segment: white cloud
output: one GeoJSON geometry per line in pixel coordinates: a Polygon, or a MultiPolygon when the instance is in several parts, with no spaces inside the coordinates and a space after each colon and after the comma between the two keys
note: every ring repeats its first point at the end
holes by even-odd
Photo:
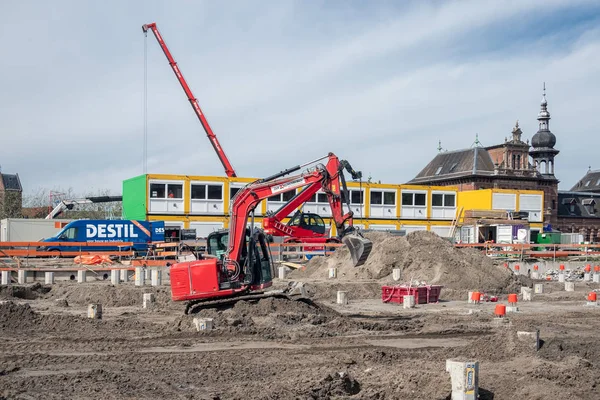
{"type": "MultiPolygon", "coordinates": [[[[19,172],[26,189],[61,186],[86,191],[90,187],[120,190],[122,180],[142,172],[143,23],[156,21],[208,119],[240,176],[263,176],[333,151],[381,181],[400,183],[410,180],[435,155],[438,139],[448,149],[470,147],[477,133],[486,146],[504,141],[517,118],[529,139],[536,131],[542,80],[547,82],[552,131],[557,133],[559,153],[556,171],[566,190],[594,163],[598,144],[595,94],[599,88],[599,53],[598,6],[592,1],[504,1],[420,2],[365,6],[319,2],[228,3],[227,9],[213,2],[146,2],[89,4],[75,3],[60,13],[40,4],[23,2],[0,5],[0,13],[8,18],[0,27],[0,49],[7,59],[0,67],[0,116],[4,150],[0,162],[5,172],[19,172]]],[[[223,169],[153,36],[148,37],[149,168],[150,172],[223,175],[223,169]]]]}

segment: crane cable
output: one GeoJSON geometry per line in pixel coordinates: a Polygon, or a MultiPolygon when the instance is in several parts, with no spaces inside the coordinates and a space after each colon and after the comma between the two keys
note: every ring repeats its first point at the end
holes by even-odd
{"type": "Polygon", "coordinates": [[[143,147],[143,171],[144,175],[147,174],[147,142],[148,136],[147,129],[148,125],[147,118],[147,107],[148,109],[147,100],[147,32],[146,30],[144,41],[144,79],[143,102],[143,136],[144,140],[143,147]]]}

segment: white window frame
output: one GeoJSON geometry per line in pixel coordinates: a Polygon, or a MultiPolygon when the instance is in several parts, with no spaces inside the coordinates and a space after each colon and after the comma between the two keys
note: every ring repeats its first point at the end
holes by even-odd
{"type": "Polygon", "coordinates": [[[209,214],[214,215],[225,215],[224,202],[224,196],[225,194],[223,182],[205,181],[190,181],[189,187],[190,195],[190,214],[195,215],[209,214]],[[221,199],[208,199],[208,186],[217,186],[221,188],[221,199]],[[201,185],[205,187],[205,198],[192,198],[192,187],[201,185]],[[207,209],[205,212],[201,212],[194,210],[194,205],[206,205],[207,209]],[[213,207],[209,207],[212,203],[213,207]]]}
{"type": "Polygon", "coordinates": [[[175,200],[183,200],[185,197],[185,181],[180,181],[158,180],[150,179],[148,185],[148,200],[165,200],[169,199],[168,194],[168,185],[182,185],[182,197],[172,198],[175,200]],[[152,197],[152,185],[156,184],[164,185],[164,197],[152,197]]]}
{"type": "Polygon", "coordinates": [[[400,192],[400,196],[401,218],[406,219],[427,219],[427,210],[429,203],[428,195],[428,191],[426,190],[402,189],[400,192]],[[415,194],[423,194],[425,197],[425,205],[415,205],[415,194]],[[404,194],[412,194],[412,205],[404,205],[402,201],[404,194]],[[417,211],[415,210],[422,211],[422,216],[412,215],[407,215],[409,211],[417,211]]]}
{"type": "Polygon", "coordinates": [[[186,194],[186,188],[185,181],[181,180],[150,179],[148,182],[148,192],[147,194],[148,214],[184,214],[184,201],[186,194]],[[182,189],[182,197],[172,198],[168,197],[168,185],[181,185],[182,189]],[[152,185],[155,184],[165,185],[165,190],[164,197],[152,197],[152,185]],[[153,202],[155,204],[164,204],[164,210],[160,210],[152,209],[153,202]],[[175,207],[176,204],[177,210],[168,210],[171,206],[175,207]]]}
{"type": "Polygon", "coordinates": [[[397,218],[398,195],[398,191],[395,189],[369,188],[369,216],[371,218],[389,219],[393,219],[397,218]],[[394,196],[394,204],[385,204],[385,193],[392,193],[394,196]],[[377,192],[381,193],[381,203],[377,203],[373,204],[373,192],[377,192]],[[383,215],[379,216],[374,216],[374,210],[384,210],[383,215]],[[388,213],[384,212],[388,208],[388,213]]]}
{"type": "Polygon", "coordinates": [[[445,220],[450,219],[454,219],[456,215],[457,203],[457,192],[451,191],[435,190],[431,192],[431,218],[438,220],[443,219],[445,220]],[[448,194],[454,196],[454,206],[445,206],[445,199],[448,194]],[[442,205],[438,206],[434,205],[433,198],[434,195],[442,195],[442,205]],[[434,216],[435,212],[442,212],[443,216],[434,216]]]}
{"type": "Polygon", "coordinates": [[[392,207],[396,207],[398,203],[397,192],[395,189],[385,189],[373,188],[371,189],[370,190],[370,200],[369,205],[376,205],[392,207]],[[373,192],[381,192],[382,196],[381,203],[373,204],[372,201],[372,196],[373,192]],[[383,194],[387,192],[388,193],[393,193],[394,195],[394,203],[392,204],[385,204],[385,194],[383,194]]]}
{"type": "Polygon", "coordinates": [[[193,201],[214,201],[212,202],[220,201],[224,202],[224,184],[221,182],[194,181],[191,181],[189,190],[190,192],[190,200],[193,201]],[[205,186],[205,197],[204,199],[192,198],[192,186],[194,186],[195,185],[201,185],[205,186]],[[221,189],[221,199],[209,199],[208,196],[208,186],[219,186],[221,189]]]}

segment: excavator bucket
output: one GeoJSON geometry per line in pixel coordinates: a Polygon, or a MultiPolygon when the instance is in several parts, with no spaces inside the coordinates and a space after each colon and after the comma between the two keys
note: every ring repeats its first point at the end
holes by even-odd
{"type": "Polygon", "coordinates": [[[372,247],[372,242],[369,240],[357,234],[349,234],[341,238],[342,242],[346,245],[350,252],[351,258],[354,266],[356,267],[364,264],[366,261],[371,251],[372,247]]]}

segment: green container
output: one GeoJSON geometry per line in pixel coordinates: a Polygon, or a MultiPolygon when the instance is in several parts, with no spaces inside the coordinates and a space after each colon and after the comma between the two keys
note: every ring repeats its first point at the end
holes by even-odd
{"type": "Polygon", "coordinates": [[[146,181],[147,183],[146,175],[141,175],[124,181],[123,182],[123,218],[129,220],[147,220],[147,188],[146,181]]]}
{"type": "MultiPolygon", "coordinates": [[[[540,244],[560,244],[561,242],[561,233],[559,232],[539,232],[536,238],[535,239],[535,243],[540,244]]],[[[542,251],[546,249],[547,248],[534,248],[535,251],[542,251]]]]}

